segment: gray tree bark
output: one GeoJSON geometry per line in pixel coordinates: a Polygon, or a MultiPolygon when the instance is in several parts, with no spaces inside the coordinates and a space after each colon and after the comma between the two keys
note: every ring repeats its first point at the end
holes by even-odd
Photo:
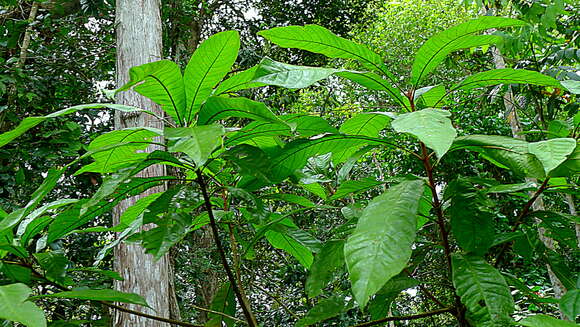
{"type": "MultiPolygon", "coordinates": [[[[144,297],[153,310],[140,306],[130,305],[126,306],[131,309],[163,317],[178,318],[178,313],[173,284],[173,275],[168,255],[155,262],[152,256],[144,253],[143,248],[137,245],[120,244],[115,250],[115,258],[114,267],[125,280],[115,282],[115,288],[120,291],[136,293],[144,297]]],[[[162,53],[162,36],[159,0],[116,0],[117,63],[117,86],[121,86],[129,80],[128,72],[131,67],[159,60],[162,53]]],[[[141,114],[115,114],[115,129],[140,126],[163,128],[163,122],[149,115],[141,114]]],[[[121,312],[113,312],[113,326],[118,327],[140,326],[147,327],[170,326],[165,323],[121,312]]],[[[116,99],[118,103],[147,109],[154,112],[159,116],[163,116],[161,109],[151,101],[133,91],[121,92],[116,99]]],[[[115,208],[113,213],[114,223],[117,224],[122,213],[140,197],[165,190],[165,185],[150,189],[139,196],[124,201],[115,208]]],[[[138,174],[142,177],[162,176],[166,174],[165,166],[157,165],[147,168],[138,174]]],[[[149,147],[147,151],[154,151],[156,147],[149,147]]]]}

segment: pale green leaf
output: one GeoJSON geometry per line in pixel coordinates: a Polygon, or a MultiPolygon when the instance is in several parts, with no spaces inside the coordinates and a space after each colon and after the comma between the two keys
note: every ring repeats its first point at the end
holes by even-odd
{"type": "Polygon", "coordinates": [[[335,193],[331,196],[330,200],[334,200],[343,198],[347,196],[348,194],[352,193],[356,194],[362,192],[370,190],[376,187],[384,184],[385,182],[370,178],[366,178],[361,180],[351,180],[343,182],[338,188],[335,193]]]}
{"type": "Polygon", "coordinates": [[[198,124],[201,125],[206,125],[219,120],[223,120],[231,117],[246,118],[258,121],[262,121],[274,123],[280,123],[284,124],[265,104],[245,98],[209,97],[199,113],[198,124]]]}
{"type": "Polygon", "coordinates": [[[521,69],[514,69],[507,68],[503,69],[495,69],[482,72],[469,76],[462,81],[451,88],[451,91],[460,90],[467,90],[482,87],[501,84],[526,84],[556,87],[561,88],[560,83],[555,79],[546,75],[533,71],[521,69]]]}
{"type": "Polygon", "coordinates": [[[226,75],[230,70],[237,57],[240,44],[239,33],[236,31],[226,31],[215,34],[201,43],[192,56],[185,70],[183,79],[184,81],[186,97],[186,116],[185,120],[186,124],[190,123],[202,105],[211,94],[213,89],[226,75]]]}
{"type": "Polygon", "coordinates": [[[580,94],[580,81],[576,80],[564,80],[566,81],[561,81],[561,85],[565,87],[570,93],[575,94],[580,94]]]}
{"type": "Polygon", "coordinates": [[[454,286],[457,294],[467,309],[467,317],[475,326],[506,326],[510,325],[512,320],[510,316],[514,309],[514,302],[509,289],[502,275],[492,266],[486,262],[481,257],[457,253],[452,256],[453,277],[452,277],[454,286]]]}
{"type": "Polygon", "coordinates": [[[313,254],[308,248],[301,244],[285,233],[270,230],[265,233],[266,238],[271,245],[276,248],[283,250],[287,252],[296,258],[300,264],[309,269],[313,261],[313,254]]]}
{"type": "Polygon", "coordinates": [[[571,154],[576,148],[576,140],[571,138],[556,138],[529,144],[529,152],[535,155],[543,165],[546,175],[547,175],[567,159],[567,156],[571,154]]]}
{"type": "Polygon", "coordinates": [[[535,316],[528,317],[518,322],[518,325],[530,327],[577,327],[578,324],[568,321],[561,320],[550,316],[544,315],[533,315],[535,316]]]}
{"type": "Polygon", "coordinates": [[[486,35],[474,36],[473,34],[477,32],[482,32],[489,29],[494,29],[511,26],[519,26],[527,24],[519,20],[508,18],[488,16],[483,16],[455,26],[441,32],[433,36],[423,44],[417,53],[413,65],[411,75],[411,83],[416,86],[420,81],[432,71],[444,60],[446,56],[455,51],[495,43],[502,39],[493,35],[486,35]]]}
{"type": "Polygon", "coordinates": [[[347,79],[362,86],[372,90],[387,92],[392,99],[396,101],[398,105],[408,110],[410,106],[407,98],[402,95],[400,90],[393,86],[391,81],[386,80],[380,76],[375,73],[369,72],[341,71],[343,72],[337,72],[336,75],[347,79]]]}
{"type": "Polygon", "coordinates": [[[360,113],[345,121],[341,126],[339,130],[340,133],[352,135],[360,135],[372,137],[379,137],[379,132],[386,128],[395,116],[393,114],[378,112],[372,113],[360,113]]]}
{"type": "Polygon", "coordinates": [[[402,133],[408,133],[416,137],[428,147],[434,150],[439,159],[448,151],[457,135],[455,128],[453,127],[449,118],[451,114],[447,111],[436,109],[424,109],[419,111],[403,114],[397,117],[391,124],[396,131],[402,133]]]}
{"type": "Polygon", "coordinates": [[[181,71],[177,64],[169,60],[162,60],[133,67],[129,71],[130,81],[114,92],[116,93],[127,90],[134,86],[134,90],[140,94],[149,98],[161,106],[164,111],[179,124],[183,124],[186,110],[186,100],[183,79],[181,71]]]}
{"type": "Polygon", "coordinates": [[[224,127],[216,124],[207,125],[179,128],[166,128],[164,131],[164,137],[171,141],[169,143],[168,151],[173,152],[182,152],[188,155],[198,167],[203,166],[214,150],[222,144],[222,137],[225,133],[224,127]]]}
{"type": "Polygon", "coordinates": [[[348,239],[344,247],[344,253],[351,280],[353,294],[361,308],[365,307],[370,297],[380,290],[387,281],[402,271],[411,256],[411,246],[415,239],[416,223],[416,216],[420,199],[424,189],[422,179],[412,181],[405,181],[388,189],[385,193],[373,199],[364,210],[353,233],[348,239]]]}
{"type": "Polygon", "coordinates": [[[220,83],[218,87],[214,91],[212,95],[215,96],[228,93],[233,93],[237,91],[257,87],[263,86],[266,84],[255,82],[254,80],[258,65],[241,72],[237,73],[220,83]]]}
{"type": "Polygon", "coordinates": [[[85,172],[96,172],[102,174],[116,172],[118,169],[132,165],[142,160],[147,157],[148,153],[143,152],[150,144],[153,138],[163,134],[159,129],[137,127],[111,131],[101,135],[94,139],[88,146],[88,151],[93,151],[92,157],[95,161],[92,163],[84,166],[75,173],[75,176],[85,172]],[[101,152],[100,149],[106,149],[101,152]],[[110,145],[118,145],[112,147],[110,145]]]}
{"type": "Polygon", "coordinates": [[[21,323],[26,326],[31,327],[46,327],[47,325],[46,319],[43,311],[33,303],[25,300],[28,298],[32,291],[29,287],[23,284],[10,284],[8,285],[0,286],[0,318],[21,323]]]}
{"type": "Polygon", "coordinates": [[[291,65],[284,63],[274,61],[268,58],[264,58],[259,64],[255,73],[254,82],[261,83],[267,85],[273,85],[293,89],[305,88],[319,81],[327,78],[341,70],[337,69],[291,65]]]}
{"type": "Polygon", "coordinates": [[[333,58],[355,59],[363,63],[366,67],[386,73],[388,73],[381,57],[364,46],[342,38],[334,34],[326,28],[316,25],[307,25],[303,26],[294,26],[278,27],[267,30],[261,31],[257,34],[264,37],[270,41],[284,48],[296,48],[322,54],[328,57],[333,58]]]}

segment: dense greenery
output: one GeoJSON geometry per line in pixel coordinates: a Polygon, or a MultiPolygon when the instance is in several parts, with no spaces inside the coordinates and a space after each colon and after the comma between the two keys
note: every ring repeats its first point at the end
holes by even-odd
{"type": "MultiPolygon", "coordinates": [[[[510,40],[524,39],[532,50],[549,37],[545,28],[533,36],[534,22],[483,15],[438,32],[418,46],[413,58],[403,52],[397,66],[389,64],[398,57],[382,55],[380,37],[364,37],[378,53],[316,25],[274,27],[257,34],[281,49],[297,49],[328,57],[336,68],[292,65],[266,58],[247,70],[231,72],[239,60],[240,34],[233,30],[217,33],[200,43],[183,71],[174,61],[163,60],[130,69],[131,81],[114,92],[137,92],[159,104],[167,115],[165,129],[131,128],[97,134],[78,158],[48,170],[42,183],[22,206],[0,209],[0,318],[33,327],[50,325],[106,324],[106,307],[123,311],[114,301],[147,305],[139,295],[122,293],[106,287],[119,275],[104,268],[110,251],[119,241],[136,242],[157,259],[178,247],[177,263],[206,265],[194,250],[188,251],[191,235],[209,228],[216,248],[206,256],[216,258],[224,272],[223,283],[213,298],[206,326],[262,325],[379,326],[391,321],[418,326],[574,326],[580,310],[578,267],[578,219],[564,203],[565,194],[573,209],[580,169],[578,84],[569,67],[557,69],[556,57],[534,67],[489,69],[489,47],[495,45],[524,63],[530,62],[510,40]],[[530,117],[520,119],[531,142],[511,132],[498,114],[497,96],[516,91],[528,103],[537,103],[530,117]],[[73,262],[62,242],[91,233],[120,233],[115,241],[92,245],[101,251],[84,262],[73,262]],[[166,191],[143,198],[122,215],[120,224],[110,227],[103,218],[119,201],[161,184],[171,185],[166,191]],[[90,175],[99,187],[88,197],[64,195],[60,190],[63,183],[90,175]],[[286,110],[272,110],[265,103],[283,103],[277,89],[305,89],[286,110]],[[158,164],[173,166],[177,174],[147,178],[136,176],[146,167],[158,164]],[[340,110],[325,112],[305,100],[310,94],[314,99],[331,95],[340,110]],[[78,315],[63,314],[55,307],[86,303],[91,307],[78,315]],[[566,293],[559,299],[553,297],[547,274],[554,274],[566,293]],[[474,72],[452,66],[453,60],[478,60],[474,72]],[[143,152],[161,136],[163,151],[143,152]],[[467,49],[475,58],[457,57],[467,49]],[[154,224],[154,229],[140,231],[143,224],[154,224]],[[325,82],[339,95],[323,90],[325,82]],[[241,97],[253,92],[255,99],[241,97]]],[[[87,111],[94,117],[103,117],[101,109],[148,113],[147,109],[110,104],[90,104],[70,107],[52,114],[27,117],[0,138],[0,147],[16,144],[30,129],[87,111]]],[[[173,321],[175,325],[196,326],[192,323],[173,321]]],[[[548,57],[558,54],[542,47],[548,57]]],[[[529,114],[524,104],[520,114],[529,114]]],[[[298,60],[317,63],[325,60],[298,60]]]]}

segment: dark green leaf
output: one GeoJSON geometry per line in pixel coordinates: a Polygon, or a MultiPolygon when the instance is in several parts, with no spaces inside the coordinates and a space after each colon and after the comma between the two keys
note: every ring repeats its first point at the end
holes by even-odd
{"type": "Polygon", "coordinates": [[[305,288],[308,295],[311,298],[315,297],[321,294],[324,287],[332,280],[333,272],[344,265],[344,254],[343,250],[344,246],[344,240],[330,240],[325,243],[320,252],[316,254],[307,279],[305,288]]]}
{"type": "Polygon", "coordinates": [[[223,120],[231,117],[248,118],[253,120],[284,124],[284,122],[282,121],[267,108],[265,104],[245,98],[211,97],[209,97],[199,113],[198,124],[201,125],[206,125],[219,120],[223,120]]]}
{"type": "Polygon", "coordinates": [[[481,258],[473,255],[466,255],[457,253],[452,256],[453,274],[453,284],[459,297],[468,310],[467,316],[470,321],[477,326],[506,326],[510,325],[512,320],[510,316],[514,309],[514,303],[509,289],[503,277],[494,267],[490,265],[481,258]]]}
{"type": "Polygon", "coordinates": [[[344,249],[345,257],[351,280],[353,293],[361,308],[365,306],[371,296],[375,294],[390,279],[399,273],[406,265],[411,255],[411,246],[415,239],[416,217],[419,202],[424,189],[422,179],[412,181],[405,181],[389,189],[381,195],[373,199],[364,210],[355,230],[346,243],[344,249]]]}
{"type": "Polygon", "coordinates": [[[565,295],[561,298],[559,303],[560,309],[567,317],[573,321],[580,315],[580,289],[573,289],[568,291],[565,295]]]}
{"type": "Polygon", "coordinates": [[[113,302],[131,303],[144,306],[148,306],[146,300],[140,295],[132,293],[126,293],[111,289],[90,289],[88,290],[74,290],[38,296],[36,298],[44,298],[48,297],[53,298],[63,298],[76,299],[89,300],[113,302]]]}
{"type": "Polygon", "coordinates": [[[525,318],[517,323],[522,326],[533,327],[577,327],[577,324],[569,321],[560,320],[546,315],[536,315],[525,318]]]}
{"type": "Polygon", "coordinates": [[[310,309],[304,317],[297,321],[295,326],[298,327],[309,326],[328,319],[336,316],[345,311],[349,309],[350,306],[346,303],[344,298],[339,296],[334,296],[329,298],[321,300],[315,306],[310,309]]]}

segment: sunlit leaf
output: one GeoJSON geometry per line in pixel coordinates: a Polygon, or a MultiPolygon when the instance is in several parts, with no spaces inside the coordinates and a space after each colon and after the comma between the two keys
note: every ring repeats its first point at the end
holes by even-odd
{"type": "Polygon", "coordinates": [[[0,318],[21,323],[26,326],[31,327],[46,327],[47,325],[46,319],[43,311],[33,303],[25,300],[28,298],[32,291],[29,287],[23,284],[10,284],[8,285],[0,286],[0,318]]]}

